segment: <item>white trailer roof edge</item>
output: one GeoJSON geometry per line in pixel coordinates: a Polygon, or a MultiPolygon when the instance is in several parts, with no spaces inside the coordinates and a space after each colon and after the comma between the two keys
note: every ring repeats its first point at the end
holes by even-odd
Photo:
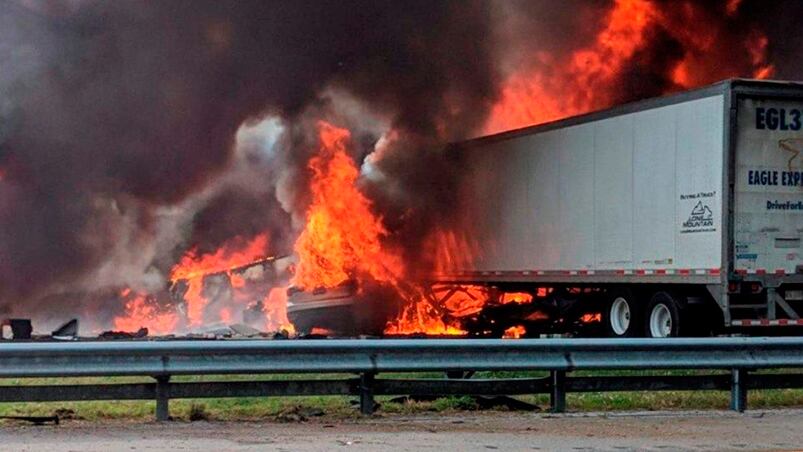
{"type": "Polygon", "coordinates": [[[729,93],[734,92],[738,95],[743,96],[758,95],[778,97],[803,97],[803,82],[795,82],[775,80],[764,80],[735,78],[725,80],[706,86],[691,90],[645,99],[548,122],[451,143],[450,147],[471,147],[483,145],[490,143],[582,124],[651,109],[729,93]]]}

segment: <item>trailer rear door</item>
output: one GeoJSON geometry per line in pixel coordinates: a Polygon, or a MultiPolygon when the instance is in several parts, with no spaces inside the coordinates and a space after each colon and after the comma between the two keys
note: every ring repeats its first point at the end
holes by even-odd
{"type": "Polygon", "coordinates": [[[762,274],[795,273],[803,264],[803,249],[801,242],[803,231],[803,101],[795,101],[772,99],[743,98],[738,101],[738,117],[736,133],[734,223],[735,240],[734,245],[735,271],[762,274]]]}

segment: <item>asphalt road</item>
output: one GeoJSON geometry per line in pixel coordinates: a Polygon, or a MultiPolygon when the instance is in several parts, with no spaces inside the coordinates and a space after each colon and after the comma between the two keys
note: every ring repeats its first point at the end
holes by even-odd
{"type": "Polygon", "coordinates": [[[346,421],[318,418],[303,423],[253,422],[184,422],[156,423],[67,421],[58,426],[29,426],[7,421],[0,428],[0,449],[28,451],[52,450],[89,452],[183,450],[222,451],[257,450],[304,451],[433,450],[437,451],[540,450],[596,451],[654,450],[659,451],[684,450],[793,450],[803,448],[803,410],[773,410],[769,411],[752,411],[742,415],[726,412],[684,412],[560,415],[498,412],[492,413],[466,413],[458,415],[390,416],[346,421]]]}

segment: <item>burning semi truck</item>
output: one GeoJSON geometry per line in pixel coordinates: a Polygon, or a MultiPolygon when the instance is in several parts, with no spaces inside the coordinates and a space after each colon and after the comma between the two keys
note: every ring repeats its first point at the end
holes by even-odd
{"type": "MultiPolygon", "coordinates": [[[[604,334],[611,337],[704,335],[734,329],[763,332],[770,328],[803,326],[803,247],[803,83],[733,80],[695,90],[454,144],[449,150],[460,173],[460,230],[452,231],[442,252],[449,258],[440,263],[427,288],[384,328],[388,334],[416,331],[405,327],[406,320],[435,316],[468,335],[487,336],[551,333],[604,334]]],[[[304,323],[308,312],[324,327],[328,303],[340,311],[350,304],[347,293],[355,288],[345,285],[328,302],[325,292],[291,291],[288,308],[291,321],[304,323]]]]}

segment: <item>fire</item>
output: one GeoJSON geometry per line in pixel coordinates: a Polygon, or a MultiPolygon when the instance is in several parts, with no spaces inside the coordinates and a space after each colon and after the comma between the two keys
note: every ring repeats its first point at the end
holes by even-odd
{"type": "Polygon", "coordinates": [[[308,168],[311,173],[310,189],[312,200],[307,212],[305,226],[294,246],[298,261],[291,284],[307,290],[322,287],[335,287],[352,279],[373,281],[393,287],[406,304],[400,317],[385,329],[390,335],[412,332],[425,332],[429,334],[464,334],[462,330],[445,320],[434,304],[423,296],[422,290],[403,281],[404,269],[400,256],[384,246],[383,241],[388,235],[381,218],[373,213],[371,201],[358,190],[359,170],[347,151],[350,138],[350,132],[320,120],[318,124],[320,141],[318,154],[309,161],[308,168]]]}
{"type": "Polygon", "coordinates": [[[174,332],[179,322],[179,319],[175,312],[161,310],[156,303],[156,300],[144,294],[134,293],[131,289],[127,288],[120,292],[120,297],[128,300],[125,305],[125,314],[119,316],[114,319],[114,329],[121,331],[135,331],[142,327],[148,327],[149,333],[162,334],[166,334],[174,332]]]}
{"type": "Polygon", "coordinates": [[[279,331],[283,330],[294,334],[295,329],[288,319],[287,314],[287,288],[283,287],[275,287],[270,290],[263,302],[263,312],[265,313],[266,321],[265,329],[268,331],[279,331]]]}
{"type": "Polygon", "coordinates": [[[387,323],[384,333],[393,335],[408,334],[452,335],[463,335],[468,333],[460,327],[460,319],[478,312],[487,304],[491,296],[488,288],[484,286],[467,285],[459,286],[444,285],[433,287],[430,293],[422,292],[415,300],[409,300],[398,317],[387,323]]]}
{"type": "MultiPolygon", "coordinates": [[[[691,88],[727,78],[739,76],[771,77],[775,68],[767,62],[767,37],[759,31],[753,30],[744,41],[732,43],[725,32],[727,25],[717,18],[706,17],[704,8],[689,2],[662,5],[650,0],[617,0],[604,21],[604,25],[590,44],[565,56],[556,55],[542,51],[532,56],[534,66],[513,72],[503,84],[500,99],[494,106],[485,127],[485,133],[493,133],[545,122],[610,106],[620,98],[620,78],[633,57],[650,43],[650,36],[656,30],[666,33],[682,47],[682,57],[663,77],[674,84],[666,89],[672,91],[691,88]],[[724,55],[711,55],[718,48],[732,49],[732,45],[741,46],[750,57],[747,62],[724,55]]],[[[726,15],[733,16],[740,6],[741,0],[729,0],[725,8],[726,15]]]]}
{"type": "Polygon", "coordinates": [[[436,274],[451,274],[466,268],[470,268],[474,257],[479,253],[478,244],[469,239],[465,234],[439,228],[432,235],[428,242],[428,246],[432,248],[432,254],[434,257],[434,265],[433,272],[436,274]]]}
{"type": "Polygon", "coordinates": [[[379,282],[385,282],[395,285],[403,274],[403,266],[399,256],[383,248],[382,241],[388,234],[380,218],[373,213],[371,201],[357,189],[359,172],[354,161],[347,153],[350,132],[320,120],[318,124],[320,140],[319,153],[309,161],[308,167],[312,176],[310,188],[312,201],[307,211],[305,227],[295,243],[295,251],[299,260],[292,284],[300,288],[334,287],[360,275],[379,282]]]}
{"type": "MultiPolygon", "coordinates": [[[[384,333],[393,335],[406,334],[453,335],[463,335],[467,333],[461,326],[461,321],[467,317],[478,313],[488,305],[502,305],[510,303],[525,304],[533,302],[533,294],[518,292],[503,292],[491,287],[474,285],[441,285],[433,288],[431,293],[424,295],[419,299],[408,303],[400,315],[388,323],[384,333]]],[[[528,320],[539,320],[549,317],[537,310],[528,320]]]]}
{"type": "Polygon", "coordinates": [[[565,72],[541,70],[525,73],[514,73],[507,81],[502,90],[501,100],[493,108],[486,129],[487,134],[549,121],[588,111],[598,106],[600,94],[604,92],[602,87],[617,75],[623,65],[643,43],[645,31],[654,18],[655,12],[653,4],[646,0],[618,0],[607,20],[606,25],[597,36],[595,42],[589,47],[572,52],[567,61],[559,61],[552,55],[545,53],[535,56],[541,67],[566,68],[565,72]]]}
{"type": "Polygon", "coordinates": [[[533,298],[532,294],[526,293],[517,292],[513,293],[503,293],[501,300],[501,304],[513,303],[524,304],[532,302],[533,298]]]}
{"type": "Polygon", "coordinates": [[[317,327],[313,327],[310,331],[311,336],[312,335],[316,335],[329,336],[333,334],[331,330],[324,328],[317,327]]]}
{"type": "Polygon", "coordinates": [[[517,326],[513,326],[505,330],[504,333],[503,338],[510,339],[518,339],[526,334],[526,330],[523,326],[519,325],[517,326]]]}
{"type": "Polygon", "coordinates": [[[753,32],[749,37],[746,45],[751,57],[752,64],[756,68],[753,74],[753,77],[759,79],[765,79],[771,77],[774,73],[775,69],[773,65],[767,62],[767,50],[769,42],[767,36],[757,32],[753,32]]]}
{"type": "Polygon", "coordinates": [[[460,328],[457,322],[450,322],[445,319],[442,312],[436,309],[436,305],[426,299],[422,299],[407,304],[400,315],[395,319],[387,324],[384,333],[391,335],[412,334],[445,335],[463,335],[467,332],[460,328]]]}
{"type": "MultiPolygon", "coordinates": [[[[199,325],[204,321],[205,309],[208,303],[203,293],[203,284],[205,276],[217,273],[227,273],[234,288],[242,287],[244,281],[242,277],[232,274],[231,270],[245,266],[265,257],[268,244],[267,235],[261,234],[248,241],[244,241],[239,238],[232,240],[212,253],[204,254],[198,254],[196,247],[188,251],[172,269],[170,275],[170,279],[174,285],[180,280],[185,280],[189,287],[184,295],[187,306],[187,317],[190,325],[199,325]]],[[[218,312],[218,317],[221,321],[225,321],[222,312],[218,312]]]]}
{"type": "Polygon", "coordinates": [[[583,323],[592,323],[601,322],[602,317],[601,313],[588,313],[586,314],[585,314],[580,317],[580,321],[583,323]]]}
{"type": "Polygon", "coordinates": [[[550,316],[546,313],[541,311],[535,311],[526,317],[525,320],[529,321],[533,321],[548,320],[550,316]]]}

